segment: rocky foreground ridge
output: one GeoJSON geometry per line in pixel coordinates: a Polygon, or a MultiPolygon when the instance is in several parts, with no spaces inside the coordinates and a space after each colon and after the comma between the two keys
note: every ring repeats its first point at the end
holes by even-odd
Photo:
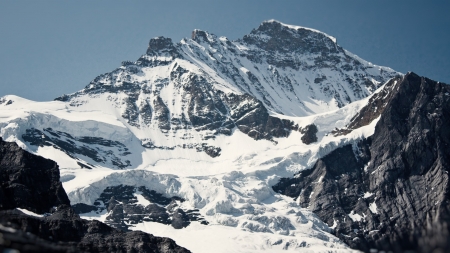
{"type": "MultiPolygon", "coordinates": [[[[370,103],[357,114],[349,126],[363,125],[369,123],[367,119],[374,119],[373,115],[380,117],[372,136],[357,143],[340,147],[323,158],[318,160],[312,169],[300,172],[295,177],[282,179],[273,189],[296,199],[301,206],[309,208],[334,230],[334,234],[353,248],[368,252],[372,249],[397,252],[450,252],[450,191],[449,187],[450,145],[450,86],[408,72],[406,76],[392,79],[381,96],[373,96],[370,103]]],[[[344,134],[346,131],[336,131],[335,134],[344,134]]]]}
{"type": "Polygon", "coordinates": [[[0,137],[0,251],[5,252],[15,249],[21,252],[165,252],[190,252],[178,246],[172,239],[157,237],[139,231],[125,232],[110,227],[98,221],[89,221],[81,219],[72,209],[68,198],[61,184],[58,165],[52,161],[32,154],[19,148],[17,144],[5,142],[0,137]]]}

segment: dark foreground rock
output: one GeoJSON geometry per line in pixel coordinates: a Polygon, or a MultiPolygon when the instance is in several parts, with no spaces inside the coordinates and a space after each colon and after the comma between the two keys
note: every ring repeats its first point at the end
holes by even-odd
{"type": "Polygon", "coordinates": [[[12,210],[0,211],[0,223],[3,224],[0,230],[3,239],[0,245],[0,249],[4,249],[11,248],[20,250],[20,252],[189,252],[189,251],[176,245],[174,241],[168,238],[157,237],[138,231],[124,232],[110,227],[105,224],[98,221],[89,221],[81,219],[73,211],[69,206],[61,206],[48,216],[40,218],[27,215],[17,210],[12,210]]]}
{"type": "Polygon", "coordinates": [[[38,213],[49,212],[53,206],[57,206],[63,204],[69,205],[70,203],[60,181],[59,169],[56,163],[45,158],[36,156],[23,150],[14,143],[3,142],[0,137],[0,210],[12,209],[18,207],[23,208],[38,213]]]}
{"type": "Polygon", "coordinates": [[[81,219],[70,206],[68,198],[59,180],[59,169],[55,162],[31,154],[21,149],[14,143],[6,143],[0,137],[0,205],[0,251],[4,252],[13,249],[23,252],[190,252],[179,246],[172,239],[157,237],[143,232],[135,231],[126,232],[112,228],[98,221],[89,221],[81,219]]]}
{"type": "Polygon", "coordinates": [[[276,191],[298,199],[300,204],[311,209],[333,229],[337,236],[352,247],[368,252],[373,249],[396,252],[450,252],[450,196],[448,171],[450,167],[450,86],[409,73],[403,78],[398,78],[398,84],[392,85],[391,94],[376,126],[374,136],[355,144],[341,147],[318,161],[311,170],[304,171],[292,178],[285,178],[272,188],[276,191]]]}

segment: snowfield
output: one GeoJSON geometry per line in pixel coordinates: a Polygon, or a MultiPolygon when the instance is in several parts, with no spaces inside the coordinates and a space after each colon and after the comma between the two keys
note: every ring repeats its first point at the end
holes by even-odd
{"type": "MultiPolygon", "coordinates": [[[[81,203],[92,204],[106,187],[117,185],[145,186],[169,197],[178,196],[188,200],[182,204],[191,209],[199,209],[201,213],[210,224],[206,226],[196,222],[183,229],[175,229],[170,226],[154,222],[144,222],[132,228],[157,235],[173,238],[178,244],[196,252],[253,252],[265,250],[272,252],[291,250],[309,250],[313,252],[352,252],[330,233],[329,226],[320,221],[310,210],[300,207],[292,199],[274,192],[271,187],[282,177],[291,177],[299,171],[312,167],[317,159],[327,154],[336,148],[369,136],[373,133],[376,122],[356,130],[347,135],[335,137],[330,133],[334,128],[343,128],[358,111],[362,107],[366,104],[369,98],[350,104],[338,110],[306,117],[292,117],[276,114],[276,116],[292,120],[302,127],[314,123],[318,129],[318,142],[308,145],[301,142],[301,133],[294,130],[288,138],[276,138],[272,141],[266,140],[255,140],[237,130],[230,136],[220,135],[213,140],[208,140],[211,144],[222,148],[222,155],[214,158],[191,149],[176,148],[172,150],[150,150],[142,147],[137,136],[147,137],[161,136],[161,142],[170,141],[176,146],[178,138],[169,138],[157,129],[146,129],[136,134],[118,119],[114,119],[101,108],[84,113],[83,107],[70,108],[63,102],[34,102],[13,96],[8,96],[3,98],[14,102],[7,106],[1,106],[0,115],[1,136],[8,141],[14,141],[27,150],[58,162],[64,187],[72,203],[81,203]],[[128,147],[133,156],[131,163],[134,167],[121,170],[111,169],[86,157],[73,158],[57,148],[47,146],[39,147],[29,145],[19,137],[30,127],[45,129],[51,127],[54,131],[69,132],[73,135],[99,137],[120,141],[128,147]],[[93,169],[81,169],[76,162],[83,159],[93,165],[93,169]]],[[[82,218],[104,220],[108,214],[87,213],[82,218]]],[[[191,142],[198,141],[192,137],[191,142]]],[[[184,135],[179,132],[173,134],[184,135]]]]}

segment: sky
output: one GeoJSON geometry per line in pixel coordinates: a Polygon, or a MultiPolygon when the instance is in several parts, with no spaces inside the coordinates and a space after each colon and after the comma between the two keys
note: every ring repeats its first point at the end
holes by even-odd
{"type": "Polygon", "coordinates": [[[125,60],[135,61],[145,52],[150,39],[159,36],[171,37],[175,43],[190,35],[193,29],[200,29],[234,40],[243,37],[265,20],[275,19],[284,23],[314,28],[337,38],[337,44],[366,60],[378,65],[387,66],[403,73],[410,71],[450,85],[450,1],[382,0],[373,1],[351,0],[292,0],[269,1],[265,0],[219,0],[147,1],[99,0],[93,1],[81,0],[73,1],[53,0],[30,1],[14,0],[1,0],[0,5],[0,96],[11,94],[38,101],[49,101],[61,95],[75,92],[83,88],[98,75],[114,70],[125,60]]]}

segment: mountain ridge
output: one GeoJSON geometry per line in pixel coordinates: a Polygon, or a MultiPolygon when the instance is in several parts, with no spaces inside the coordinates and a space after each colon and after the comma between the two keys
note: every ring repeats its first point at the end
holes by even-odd
{"type": "Polygon", "coordinates": [[[145,54],[135,61],[124,61],[119,68],[97,77],[79,92],[62,96],[51,102],[35,102],[12,96],[5,96],[0,101],[0,136],[34,153],[57,161],[60,166],[62,184],[76,210],[82,218],[98,220],[122,230],[139,230],[174,239],[180,245],[194,252],[247,252],[249,248],[274,252],[309,249],[319,252],[353,252],[343,241],[357,248],[339,234],[333,235],[333,224],[301,203],[272,189],[280,180],[313,170],[317,162],[336,150],[354,151],[356,146],[372,136],[382,115],[386,113],[386,102],[391,100],[392,89],[403,76],[391,69],[374,65],[355,56],[339,46],[334,38],[315,30],[283,24],[276,21],[267,21],[239,40],[232,41],[198,29],[193,31],[191,38],[174,44],[170,38],[158,37],[151,39],[145,54]],[[206,238],[203,244],[195,243],[195,238],[206,238]],[[235,239],[227,237],[231,232],[235,239]],[[218,249],[217,242],[224,246],[218,249]]]}
{"type": "MultiPolygon", "coordinates": [[[[264,83],[264,78],[247,69],[245,73],[241,73],[236,67],[240,65],[245,68],[240,62],[233,62],[233,58],[240,58],[233,54],[229,56],[222,54],[224,49],[241,54],[251,62],[254,57],[261,55],[255,59],[256,63],[268,60],[269,65],[283,68],[288,67],[299,70],[301,66],[305,70],[312,67],[316,64],[326,64],[320,68],[331,67],[327,62],[316,57],[311,59],[316,61],[313,65],[303,60],[283,55],[280,59],[263,52],[296,52],[300,55],[306,53],[335,53],[339,52],[342,56],[327,57],[330,62],[337,63],[351,59],[358,63],[354,66],[343,64],[343,68],[352,69],[358,66],[360,59],[345,51],[326,35],[320,32],[305,28],[286,25],[276,21],[262,23],[258,29],[254,29],[251,33],[236,41],[230,41],[224,37],[219,38],[215,35],[197,29],[193,31],[192,39],[184,39],[175,45],[170,38],[157,37],[150,40],[146,55],[144,55],[135,62],[134,66],[147,66],[167,64],[179,56],[193,63],[204,60],[202,67],[212,68],[218,72],[225,81],[234,83],[234,87],[240,87],[241,92],[247,92],[263,102],[265,106],[271,108],[271,101],[264,98],[267,94],[258,97],[258,91],[251,90],[245,83],[249,83],[256,87],[264,83]],[[218,67],[207,61],[209,56],[214,62],[223,61],[218,67]],[[251,50],[254,45],[262,50],[251,50]],[[328,38],[328,42],[320,41],[324,38],[328,38]],[[284,45],[290,45],[291,48],[284,48],[284,45]],[[284,39],[278,39],[277,35],[284,39]],[[228,75],[233,74],[234,78],[228,75]],[[160,61],[156,59],[162,57],[160,61]]],[[[386,72],[398,73],[388,68],[378,66],[363,62],[364,68],[378,68],[386,72]]],[[[85,90],[92,89],[102,76],[98,76],[85,90]]],[[[358,88],[357,92],[364,92],[356,97],[360,99],[369,93],[358,88]]],[[[368,92],[373,92],[378,84],[373,82],[369,87],[368,92]]],[[[274,73],[282,78],[278,80],[283,83],[283,78],[290,78],[286,76],[280,76],[277,69],[273,69],[274,73]]],[[[348,96],[346,101],[338,101],[340,107],[350,101],[348,96]]],[[[320,83],[323,76],[317,76],[315,83],[320,83]]],[[[375,77],[377,82],[388,80],[375,77]]],[[[292,91],[292,87],[286,82],[287,87],[292,91]]],[[[266,87],[259,92],[265,93],[266,87]]],[[[282,92],[286,88],[279,87],[282,92]]],[[[60,97],[59,99],[67,99],[67,97],[60,97]]],[[[311,83],[304,80],[300,82],[311,83]]],[[[128,66],[133,62],[127,62],[128,66]]],[[[349,80],[354,79],[350,75],[349,80]]],[[[302,102],[296,99],[296,103],[302,102]]],[[[227,84],[227,88],[232,87],[227,84]]],[[[345,92],[340,94],[344,96],[345,92]]]]}
{"type": "MultiPolygon", "coordinates": [[[[126,124],[139,129],[158,128],[165,134],[193,129],[201,135],[203,140],[222,134],[229,135],[235,127],[252,138],[272,140],[277,137],[288,136],[293,131],[299,130],[294,122],[280,118],[279,115],[295,116],[306,116],[338,109],[351,102],[364,98],[373,92],[385,81],[399,73],[387,68],[377,66],[359,59],[338,46],[335,39],[323,33],[310,29],[282,24],[276,21],[266,21],[240,40],[232,41],[198,29],[194,30],[191,39],[184,39],[175,45],[170,38],[158,37],[151,39],[146,53],[135,62],[123,62],[123,66],[110,73],[98,76],[84,89],[78,92],[60,97],[55,100],[68,102],[70,107],[81,107],[98,99],[110,101],[116,114],[120,113],[126,124]]],[[[195,143],[183,143],[181,146],[203,150],[213,157],[219,157],[221,148],[202,141],[195,143]]],[[[143,147],[158,148],[175,148],[180,146],[164,145],[149,137],[140,137],[143,147]]]]}
{"type": "MultiPolygon", "coordinates": [[[[388,87],[391,93],[383,109],[373,135],[355,145],[348,145],[337,149],[318,161],[312,169],[301,173],[290,179],[282,179],[273,189],[296,198],[302,206],[308,206],[332,227],[340,238],[353,247],[369,252],[371,248],[388,251],[401,252],[445,252],[449,250],[448,239],[450,235],[448,227],[449,202],[448,197],[448,163],[450,159],[448,155],[450,103],[450,86],[424,78],[410,72],[402,78],[398,78],[388,87]]],[[[374,112],[372,104],[367,104],[373,114],[374,112]]],[[[384,100],[383,96],[376,99],[384,100]]]]}

